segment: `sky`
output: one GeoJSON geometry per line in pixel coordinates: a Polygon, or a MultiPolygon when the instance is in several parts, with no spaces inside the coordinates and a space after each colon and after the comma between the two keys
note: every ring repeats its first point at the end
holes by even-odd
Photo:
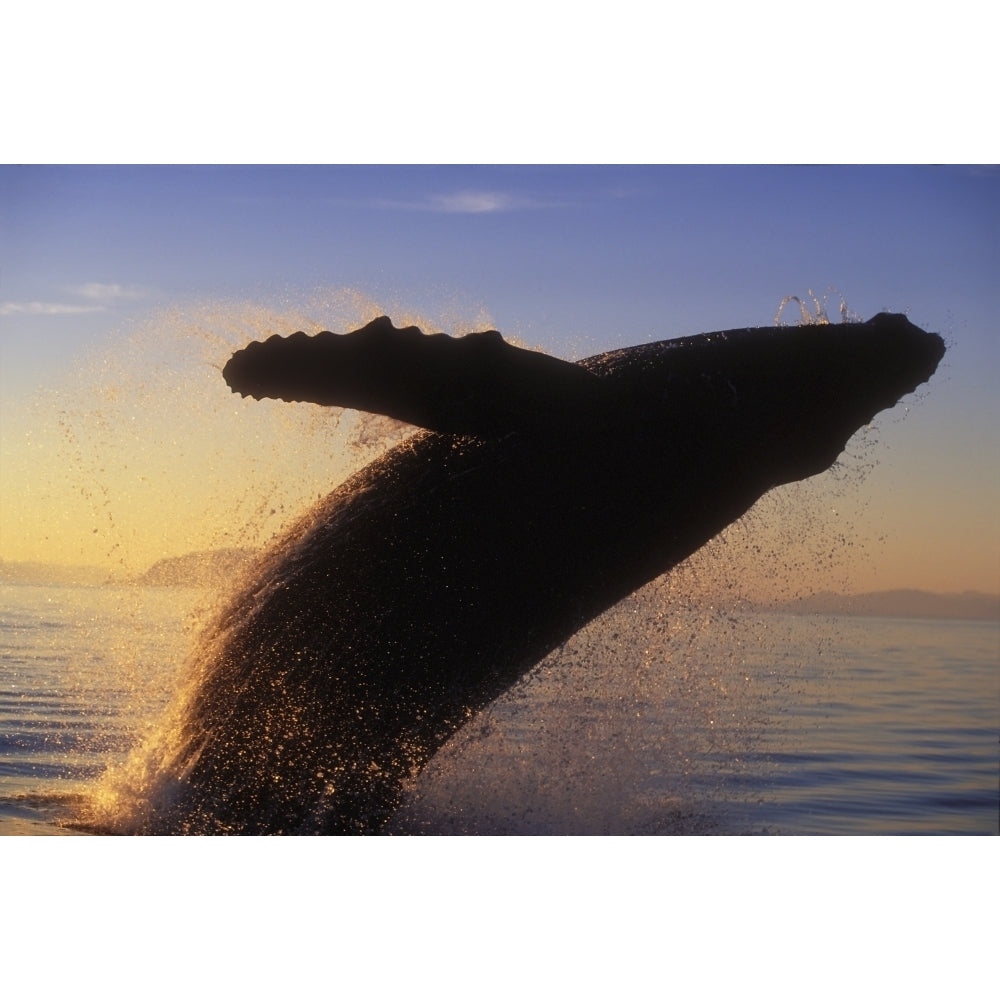
{"type": "MultiPolygon", "coordinates": [[[[772,325],[783,298],[824,301],[834,322],[842,300],[856,317],[891,309],[944,336],[949,350],[939,372],[910,405],[887,413],[858,449],[849,487],[812,501],[844,522],[857,545],[838,557],[844,589],[1000,590],[1000,328],[1000,168],[976,166],[304,166],[5,166],[0,167],[0,558],[117,565],[135,572],[159,558],[234,540],[225,525],[253,518],[255,490],[269,476],[279,512],[265,516],[272,531],[336,475],[336,435],[313,412],[239,409],[217,372],[232,350],[269,332],[330,328],[340,332],[381,312],[451,333],[490,326],[529,345],[572,360],[616,347],[719,329],[772,325]]],[[[823,549],[831,523],[822,523],[815,549],[823,549]]]]}

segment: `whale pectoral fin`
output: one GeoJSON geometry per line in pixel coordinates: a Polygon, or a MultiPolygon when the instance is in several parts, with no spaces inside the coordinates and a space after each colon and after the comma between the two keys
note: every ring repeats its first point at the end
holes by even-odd
{"type": "Polygon", "coordinates": [[[359,330],[341,336],[328,331],[311,336],[299,331],[285,338],[276,335],[234,353],[222,372],[232,391],[258,399],[269,398],[351,408],[385,415],[442,433],[494,436],[525,428],[538,429],[569,418],[599,392],[601,378],[578,365],[508,344],[497,331],[486,331],[455,338],[442,334],[425,335],[416,327],[396,329],[387,317],[380,317],[359,330]]]}

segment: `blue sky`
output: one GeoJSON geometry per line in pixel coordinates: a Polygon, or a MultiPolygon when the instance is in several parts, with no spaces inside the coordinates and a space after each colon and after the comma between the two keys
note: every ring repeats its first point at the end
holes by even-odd
{"type": "MultiPolygon", "coordinates": [[[[771,324],[782,298],[836,286],[852,312],[866,318],[883,309],[906,312],[916,324],[942,333],[952,347],[920,410],[922,424],[893,428],[897,479],[885,488],[920,508],[908,530],[942,535],[941,519],[924,493],[937,488],[949,514],[987,530],[989,504],[1000,498],[995,469],[1000,415],[997,344],[1000,285],[1000,169],[955,166],[849,167],[513,167],[1,167],[0,182],[0,391],[9,410],[156,311],[224,300],[284,308],[326,289],[355,289],[390,311],[441,318],[482,315],[503,332],[562,356],[576,357],[628,344],[729,327],[771,324]]],[[[989,561],[981,561],[969,585],[989,583],[989,561]]],[[[942,536],[942,549],[971,542],[942,536]]]]}
{"type": "Polygon", "coordinates": [[[599,167],[166,167],[2,167],[0,171],[0,293],[5,393],[31,380],[122,318],[157,305],[204,297],[236,296],[269,300],[321,286],[353,287],[422,307],[450,294],[484,304],[501,330],[527,329],[551,350],[583,337],[601,346],[726,326],[768,323],[783,296],[839,287],[854,311],[866,316],[884,307],[909,311],[915,322],[968,335],[973,367],[991,350],[985,328],[996,313],[1000,250],[1000,171],[957,167],[666,167],[609,168],[599,167]]]}

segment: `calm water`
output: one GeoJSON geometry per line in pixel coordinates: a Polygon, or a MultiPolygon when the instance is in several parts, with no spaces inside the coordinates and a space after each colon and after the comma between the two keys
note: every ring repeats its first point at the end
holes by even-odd
{"type": "MultiPolygon", "coordinates": [[[[426,769],[390,829],[390,833],[771,834],[996,834],[998,830],[998,738],[1000,726],[1000,623],[914,619],[810,618],[703,610],[657,611],[653,595],[635,596],[584,631],[452,740],[426,769]]],[[[153,729],[174,688],[178,672],[210,600],[205,592],[173,588],[76,588],[0,586],[0,834],[65,833],[108,765],[120,762],[153,729]]]]}

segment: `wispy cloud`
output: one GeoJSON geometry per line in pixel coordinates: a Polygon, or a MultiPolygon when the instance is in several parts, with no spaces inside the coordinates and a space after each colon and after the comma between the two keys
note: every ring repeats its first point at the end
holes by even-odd
{"type": "Polygon", "coordinates": [[[68,289],[71,293],[88,299],[103,301],[127,298],[138,298],[146,294],[144,289],[134,286],[125,286],[118,284],[108,284],[93,282],[81,285],[73,286],[68,289]]]}
{"type": "Polygon", "coordinates": [[[415,200],[379,199],[374,204],[375,208],[415,211],[435,212],[449,214],[494,214],[504,212],[559,207],[566,203],[499,191],[464,190],[449,193],[431,194],[415,200]]]}
{"type": "Polygon", "coordinates": [[[0,303],[0,315],[68,315],[97,312],[105,310],[105,306],[97,305],[36,302],[10,302],[0,303]]]}
{"type": "Polygon", "coordinates": [[[433,210],[449,213],[477,214],[501,212],[530,207],[530,203],[527,199],[502,192],[478,191],[462,191],[457,193],[432,195],[428,199],[428,207],[433,210]]]}
{"type": "Polygon", "coordinates": [[[65,288],[65,293],[85,301],[79,302],[44,302],[40,301],[0,303],[0,316],[24,315],[47,316],[74,315],[108,311],[120,300],[140,298],[148,294],[147,290],[137,286],[126,286],[121,284],[92,282],[65,288]]]}

